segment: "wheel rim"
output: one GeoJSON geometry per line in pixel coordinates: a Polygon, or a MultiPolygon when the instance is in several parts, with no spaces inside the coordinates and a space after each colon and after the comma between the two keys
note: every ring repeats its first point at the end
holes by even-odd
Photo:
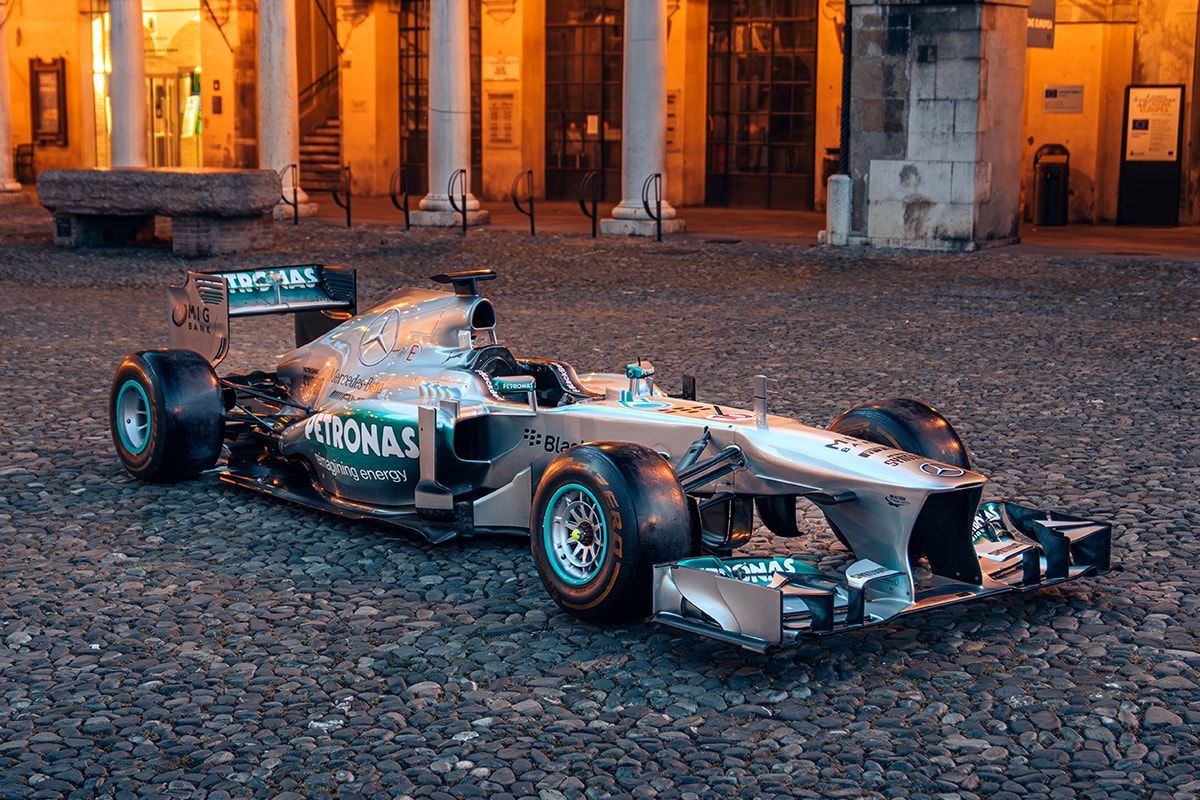
{"type": "Polygon", "coordinates": [[[543,537],[548,559],[558,578],[571,585],[584,585],[595,579],[602,568],[608,549],[607,525],[599,502],[591,491],[582,485],[572,483],[559,488],[552,497],[543,518],[543,537]]]}
{"type": "Polygon", "coordinates": [[[132,454],[137,455],[144,451],[150,440],[150,403],[145,390],[137,381],[130,379],[120,387],[115,405],[115,423],[122,445],[132,454]]]}

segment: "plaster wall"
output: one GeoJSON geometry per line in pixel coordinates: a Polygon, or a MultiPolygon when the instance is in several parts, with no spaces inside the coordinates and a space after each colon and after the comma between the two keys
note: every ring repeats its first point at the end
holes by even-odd
{"type": "Polygon", "coordinates": [[[482,195],[483,199],[508,200],[514,176],[522,170],[534,170],[535,196],[544,196],[543,169],[544,157],[531,151],[530,145],[541,129],[540,120],[544,118],[544,90],[532,91],[534,86],[544,87],[544,45],[539,48],[526,34],[541,24],[544,33],[544,16],[529,3],[518,3],[510,15],[490,13],[485,8],[481,16],[481,57],[485,60],[482,78],[482,195]],[[489,59],[496,59],[497,69],[486,69],[489,59]],[[511,108],[512,120],[500,117],[511,108]]]}
{"type": "Polygon", "coordinates": [[[90,17],[86,13],[88,0],[39,0],[35,9],[28,1],[18,5],[0,33],[7,37],[9,76],[14,146],[32,142],[31,95],[29,62],[31,58],[49,60],[60,57],[65,59],[65,85],[67,128],[67,143],[65,147],[47,144],[36,146],[36,167],[39,172],[48,169],[92,166],[95,162],[91,77],[92,61],[90,17]]]}
{"type": "MultiPolygon", "coordinates": [[[[238,93],[236,89],[235,65],[236,55],[241,47],[255,47],[254,41],[246,42],[243,29],[238,23],[239,10],[230,2],[220,8],[214,7],[216,18],[206,13],[201,15],[200,38],[202,120],[201,155],[203,165],[207,167],[238,167],[238,93]]],[[[253,138],[256,134],[252,127],[248,135],[253,138]]],[[[255,107],[251,118],[252,124],[257,112],[255,107]]]]}
{"type": "Polygon", "coordinates": [[[818,5],[818,36],[816,82],[814,192],[814,205],[816,210],[824,210],[826,203],[827,186],[822,170],[826,150],[840,147],[842,98],[842,33],[845,19],[844,4],[838,0],[821,0],[818,5]]]}
{"type": "Polygon", "coordinates": [[[1070,152],[1069,221],[1091,223],[1109,222],[1115,220],[1119,169],[1124,86],[1132,81],[1132,50],[1136,9],[1132,4],[1118,3],[1099,5],[1064,1],[1058,5],[1054,49],[1030,48],[1027,53],[1025,120],[1021,157],[1022,195],[1026,221],[1032,220],[1035,187],[1033,161],[1036,150],[1046,144],[1063,144],[1070,152]],[[1045,110],[1046,88],[1062,85],[1083,86],[1083,111],[1076,113],[1061,113],[1045,110]]]}
{"type": "Polygon", "coordinates": [[[1196,76],[1198,9],[1197,0],[1139,0],[1133,52],[1132,80],[1136,83],[1161,84],[1183,84],[1185,88],[1180,222],[1184,224],[1200,224],[1200,106],[1197,102],[1197,88],[1196,76]]]}
{"type": "Polygon", "coordinates": [[[362,195],[382,195],[388,193],[390,177],[399,164],[399,140],[396,128],[399,102],[398,70],[394,55],[398,52],[398,20],[388,9],[385,0],[373,2],[339,5],[337,24],[338,39],[342,47],[340,67],[340,90],[343,161],[351,167],[352,193],[362,195]]]}

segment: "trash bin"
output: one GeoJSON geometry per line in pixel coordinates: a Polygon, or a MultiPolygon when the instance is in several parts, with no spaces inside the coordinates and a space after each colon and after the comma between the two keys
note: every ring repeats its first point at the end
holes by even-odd
{"type": "Polygon", "coordinates": [[[1061,144],[1045,144],[1036,151],[1033,162],[1035,183],[1033,223],[1038,226],[1062,226],[1068,223],[1069,166],[1069,150],[1061,144]]]}

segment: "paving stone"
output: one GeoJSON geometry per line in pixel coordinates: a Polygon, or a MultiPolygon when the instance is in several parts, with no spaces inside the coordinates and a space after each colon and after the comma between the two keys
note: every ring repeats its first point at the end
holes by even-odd
{"type": "MultiPolygon", "coordinates": [[[[1200,268],[1119,256],[1061,257],[1001,250],[951,256],[826,251],[782,243],[635,242],[474,230],[464,239],[450,232],[308,222],[282,232],[274,251],[184,263],[161,249],[54,250],[46,216],[33,208],[0,214],[0,396],[7,411],[0,477],[0,797],[610,797],[1187,797],[1198,784],[1200,553],[1198,383],[1200,268]],[[578,625],[557,610],[543,591],[523,540],[482,537],[438,547],[411,536],[286,506],[206,480],[141,486],[118,468],[105,418],[113,367],[125,353],[166,343],[164,288],[185,270],[317,262],[357,266],[364,305],[440,271],[492,265],[502,277],[485,288],[498,307],[500,336],[519,354],[562,357],[582,371],[611,370],[637,355],[652,359],[669,390],[684,371],[698,375],[702,397],[747,406],[755,373],[775,376],[771,410],[822,425],[848,407],[877,397],[915,396],[949,415],[989,482],[984,494],[1113,520],[1116,572],[1101,579],[943,610],[766,658],[648,625],[578,625]]],[[[268,367],[291,337],[290,320],[267,317],[236,321],[228,371],[268,367]]],[[[804,510],[799,539],[754,538],[748,553],[782,551],[833,570],[849,562],[815,509],[804,510]]]]}

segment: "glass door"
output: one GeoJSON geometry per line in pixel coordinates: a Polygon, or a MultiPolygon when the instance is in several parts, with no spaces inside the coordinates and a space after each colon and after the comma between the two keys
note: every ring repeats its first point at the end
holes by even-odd
{"type": "Polygon", "coordinates": [[[817,0],[710,0],[708,95],[708,138],[706,172],[706,201],[709,205],[812,209],[813,198],[817,0]]]}
{"type": "Polygon", "coordinates": [[[622,71],[623,61],[623,0],[557,0],[546,5],[546,193],[549,198],[576,198],[580,183],[586,172],[597,171],[602,200],[613,202],[620,201],[622,71]]]}
{"type": "Polygon", "coordinates": [[[166,76],[147,76],[147,82],[149,97],[147,134],[149,138],[148,147],[148,159],[150,167],[172,167],[179,166],[179,154],[180,134],[179,125],[181,112],[176,75],[166,76]]]}

